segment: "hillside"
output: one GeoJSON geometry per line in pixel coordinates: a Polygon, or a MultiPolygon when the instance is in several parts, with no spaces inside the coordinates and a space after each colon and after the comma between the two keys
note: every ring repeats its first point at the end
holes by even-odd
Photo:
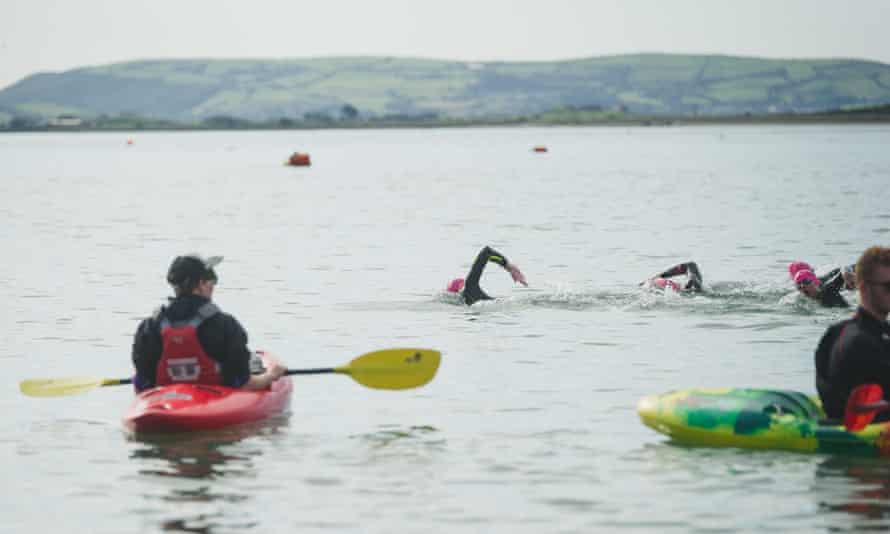
{"type": "Polygon", "coordinates": [[[560,109],[621,110],[634,114],[687,116],[709,116],[776,113],[798,113],[890,104],[890,65],[859,60],[771,60],[739,57],[644,54],[546,62],[497,62],[475,63],[436,60],[371,57],[279,60],[174,60],[140,61],[74,69],[66,72],[34,74],[0,91],[0,116],[52,117],[67,114],[85,118],[126,114],[194,123],[220,115],[258,121],[319,116],[342,117],[424,116],[454,118],[526,116],[560,109]]]}

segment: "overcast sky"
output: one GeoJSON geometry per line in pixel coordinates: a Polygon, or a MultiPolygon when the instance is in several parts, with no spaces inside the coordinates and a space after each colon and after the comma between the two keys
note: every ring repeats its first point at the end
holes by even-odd
{"type": "Polygon", "coordinates": [[[778,58],[860,58],[890,63],[890,0],[481,0],[373,0],[0,0],[0,89],[30,74],[141,59],[160,58],[277,58],[361,55],[380,55],[462,60],[552,60],[639,52],[710,53],[778,58]]]}

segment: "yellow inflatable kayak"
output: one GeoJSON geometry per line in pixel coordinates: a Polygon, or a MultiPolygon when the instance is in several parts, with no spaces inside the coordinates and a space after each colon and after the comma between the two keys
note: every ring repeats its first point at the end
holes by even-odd
{"type": "Polygon", "coordinates": [[[701,446],[788,450],[792,451],[877,456],[890,456],[890,422],[869,424],[859,431],[848,431],[841,420],[826,420],[818,398],[792,391],[757,389],[688,389],[643,397],[638,403],[637,412],[643,423],[678,443],[701,446]]]}

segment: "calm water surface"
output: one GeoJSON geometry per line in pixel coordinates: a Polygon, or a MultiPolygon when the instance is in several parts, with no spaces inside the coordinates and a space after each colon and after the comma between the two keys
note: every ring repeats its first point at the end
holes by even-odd
{"type": "Polygon", "coordinates": [[[852,531],[890,528],[890,463],[814,455],[686,448],[672,444],[637,421],[634,403],[645,394],[695,386],[753,386],[813,391],[812,350],[825,327],[848,313],[816,308],[793,295],[784,270],[788,261],[802,258],[823,270],[854,260],[865,247],[890,240],[890,126],[728,127],[659,128],[546,128],[367,131],[1,135],[0,140],[0,317],[3,325],[0,441],[6,482],[0,505],[0,532],[144,532],[322,532],[475,533],[852,531]],[[434,347],[445,352],[438,377],[425,388],[399,392],[371,391],[342,376],[298,377],[291,415],[254,428],[161,441],[134,440],[125,434],[119,420],[133,393],[123,386],[62,399],[33,399],[19,395],[17,383],[27,377],[128,376],[130,340],[137,323],[169,294],[163,277],[172,256],[192,250],[225,256],[215,300],[246,324],[253,347],[274,351],[291,367],[337,366],[369,350],[397,346],[434,347]],[[449,279],[464,274],[479,248],[491,244],[524,269],[531,287],[517,289],[496,265],[487,270],[482,286],[501,299],[467,308],[455,305],[440,292],[449,279]],[[692,298],[655,295],[635,284],[676,262],[697,260],[710,293],[692,298]],[[295,149],[311,153],[312,168],[288,168],[281,164],[295,149]],[[538,143],[550,147],[546,155],[530,151],[538,143]]]}

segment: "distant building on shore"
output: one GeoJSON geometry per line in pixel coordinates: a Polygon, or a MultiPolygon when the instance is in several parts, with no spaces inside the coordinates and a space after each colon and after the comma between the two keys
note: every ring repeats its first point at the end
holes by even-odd
{"type": "Polygon", "coordinates": [[[71,115],[60,115],[48,121],[48,126],[53,127],[77,127],[83,125],[83,120],[77,116],[71,115]]]}

